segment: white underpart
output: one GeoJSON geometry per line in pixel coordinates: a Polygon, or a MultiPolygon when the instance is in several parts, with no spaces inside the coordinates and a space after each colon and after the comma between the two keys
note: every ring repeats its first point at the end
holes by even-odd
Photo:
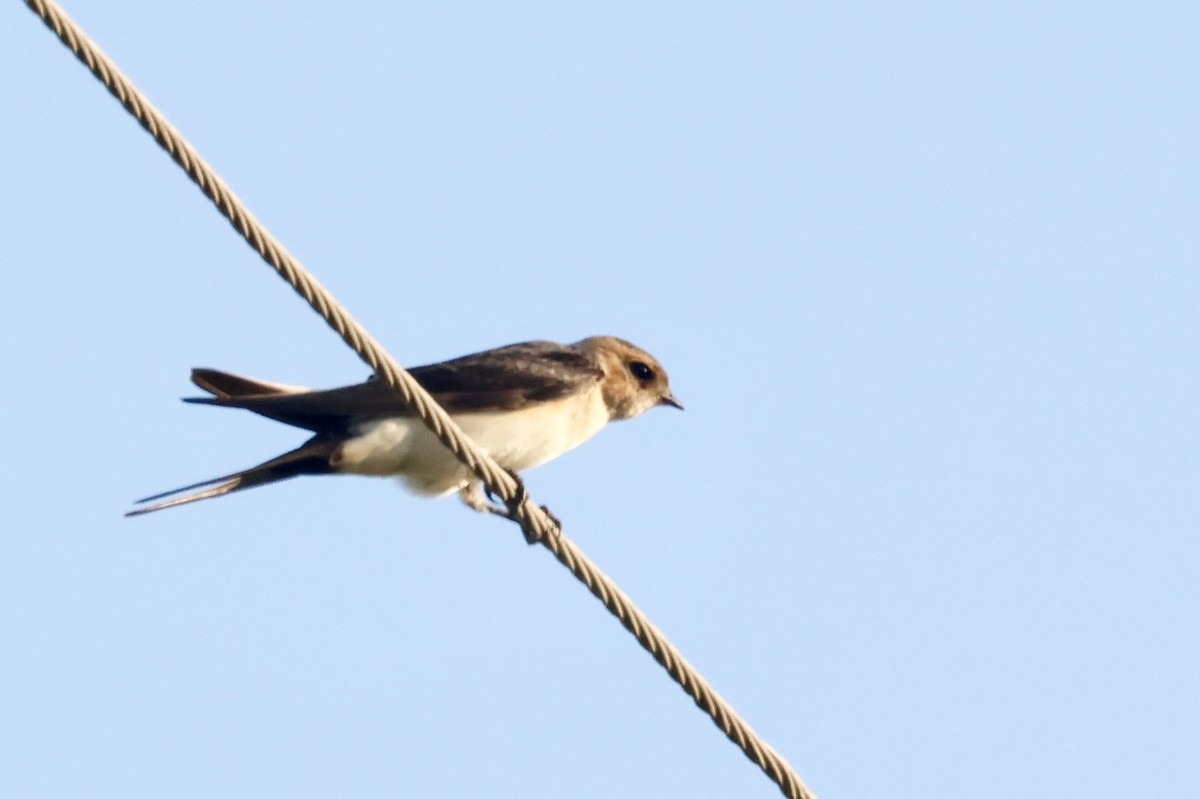
{"type": "MultiPolygon", "coordinates": [[[[453,415],[454,420],[468,436],[504,468],[519,472],[546,463],[589,439],[607,423],[609,416],[598,387],[587,393],[513,412],[493,411],[453,415]]],[[[443,495],[459,490],[475,478],[419,419],[399,417],[365,422],[355,429],[356,437],[344,441],[335,458],[334,467],[341,472],[372,475],[397,475],[414,492],[427,495],[443,495]]]]}

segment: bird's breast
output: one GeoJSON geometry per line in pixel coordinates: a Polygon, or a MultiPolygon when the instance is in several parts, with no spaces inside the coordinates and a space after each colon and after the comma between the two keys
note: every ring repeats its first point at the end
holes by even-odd
{"type": "Polygon", "coordinates": [[[598,388],[585,393],[549,402],[540,403],[515,411],[494,411],[456,415],[455,420],[466,433],[506,469],[520,471],[541,465],[572,449],[595,435],[608,421],[608,413],[598,388]]]}

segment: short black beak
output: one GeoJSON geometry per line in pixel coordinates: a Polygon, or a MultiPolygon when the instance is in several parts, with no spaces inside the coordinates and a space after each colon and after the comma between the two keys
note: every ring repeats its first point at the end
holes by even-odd
{"type": "Polygon", "coordinates": [[[658,405],[667,405],[681,410],[685,410],[683,404],[671,394],[667,394],[660,399],[658,405]]]}

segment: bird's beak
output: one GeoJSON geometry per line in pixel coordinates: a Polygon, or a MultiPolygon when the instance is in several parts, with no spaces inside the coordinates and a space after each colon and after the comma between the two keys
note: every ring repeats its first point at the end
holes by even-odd
{"type": "Polygon", "coordinates": [[[684,407],[680,401],[671,394],[667,394],[660,399],[658,403],[660,405],[667,405],[683,411],[684,407]]]}

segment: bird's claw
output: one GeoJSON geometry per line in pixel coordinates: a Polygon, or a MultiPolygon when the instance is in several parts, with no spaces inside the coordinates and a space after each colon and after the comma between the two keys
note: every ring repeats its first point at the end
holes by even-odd
{"type": "Polygon", "coordinates": [[[519,508],[524,504],[528,497],[528,492],[524,480],[516,471],[509,469],[504,470],[515,483],[516,489],[512,499],[504,500],[494,494],[488,486],[484,485],[484,490],[490,500],[495,502],[499,501],[506,507],[508,516],[514,519],[519,508]]]}
{"type": "MultiPolygon", "coordinates": [[[[459,493],[463,502],[476,511],[500,516],[520,524],[520,510],[528,498],[528,492],[523,479],[512,470],[506,470],[516,485],[516,490],[511,500],[503,500],[487,486],[477,482],[473,482],[462,488],[459,493]]],[[[540,508],[557,530],[561,530],[561,521],[543,504],[540,508]]],[[[525,537],[529,544],[537,543],[541,537],[526,531],[525,537]]]]}

